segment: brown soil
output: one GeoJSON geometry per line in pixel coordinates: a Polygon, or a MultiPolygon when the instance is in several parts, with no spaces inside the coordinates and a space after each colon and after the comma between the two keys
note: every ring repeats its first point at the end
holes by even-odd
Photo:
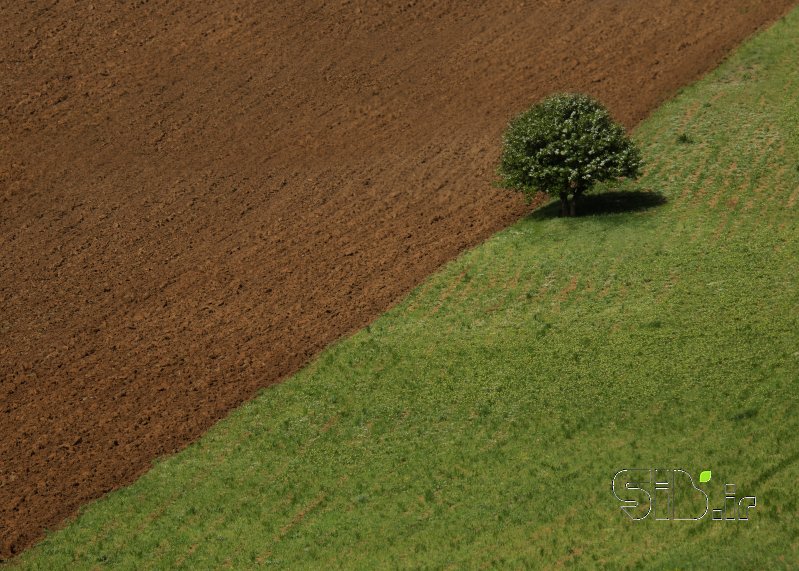
{"type": "Polygon", "coordinates": [[[597,95],[630,127],[664,99],[717,64],[744,37],[783,14],[794,0],[560,0],[484,2],[323,2],[187,1],[39,1],[6,3],[0,27],[0,557],[18,553],[85,503],[140,476],[155,457],[178,450],[258,390],[294,372],[330,342],[368,323],[444,262],[526,213],[521,197],[491,187],[501,132],[510,116],[554,90],[579,90],[597,95]]]}

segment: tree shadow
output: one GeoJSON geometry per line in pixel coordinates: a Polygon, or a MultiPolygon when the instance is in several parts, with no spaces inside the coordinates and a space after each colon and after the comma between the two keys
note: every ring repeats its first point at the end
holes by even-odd
{"type": "MultiPolygon", "coordinates": [[[[636,212],[643,211],[663,205],[668,201],[665,196],[659,192],[653,191],[640,191],[609,191],[593,194],[588,194],[580,198],[577,207],[577,217],[595,216],[636,212]]],[[[560,217],[560,204],[559,200],[553,200],[547,205],[537,209],[530,214],[530,218],[537,219],[546,219],[560,217]]]]}

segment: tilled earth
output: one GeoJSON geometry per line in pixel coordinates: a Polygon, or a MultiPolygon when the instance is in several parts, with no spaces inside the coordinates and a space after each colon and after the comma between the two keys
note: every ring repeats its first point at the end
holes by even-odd
{"type": "Polygon", "coordinates": [[[290,375],[331,342],[371,321],[440,265],[527,212],[521,196],[492,188],[501,132],[511,116],[554,90],[584,91],[601,99],[626,126],[633,126],[664,99],[717,64],[742,39],[785,13],[794,0],[576,0],[504,1],[304,2],[72,1],[5,2],[0,21],[0,559],[19,552],[91,500],[138,477],[155,457],[177,451],[258,390],[290,375]]]}

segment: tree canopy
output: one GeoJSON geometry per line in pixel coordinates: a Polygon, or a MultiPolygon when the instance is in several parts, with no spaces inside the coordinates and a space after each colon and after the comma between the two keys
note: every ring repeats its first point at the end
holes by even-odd
{"type": "Polygon", "coordinates": [[[562,215],[576,215],[576,200],[596,183],[625,177],[638,178],[642,164],[641,154],[622,126],[614,121],[607,109],[589,96],[578,94],[558,94],[544,100],[512,120],[504,135],[504,143],[499,172],[499,186],[524,192],[528,198],[539,190],[560,198],[562,215]]]}

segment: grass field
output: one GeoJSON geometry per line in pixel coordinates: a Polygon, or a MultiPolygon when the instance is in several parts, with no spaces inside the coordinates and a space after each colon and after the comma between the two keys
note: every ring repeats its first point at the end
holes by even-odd
{"type": "Polygon", "coordinates": [[[76,520],[12,562],[11,568],[51,569],[108,567],[117,569],[242,567],[343,568],[408,567],[441,568],[515,567],[788,568],[799,565],[799,220],[799,10],[743,46],[726,64],[658,110],[634,132],[648,162],[645,177],[624,187],[644,209],[617,213],[618,201],[598,199],[587,205],[594,215],[561,220],[544,208],[448,265],[367,329],[337,344],[297,375],[245,405],[184,452],[160,462],[138,482],[87,507],[76,520]],[[619,469],[634,468],[682,468],[694,474],[711,469],[710,508],[723,504],[722,484],[735,482],[741,495],[756,495],[758,504],[748,522],[694,522],[628,521],[611,492],[611,478],[619,469]]]}

